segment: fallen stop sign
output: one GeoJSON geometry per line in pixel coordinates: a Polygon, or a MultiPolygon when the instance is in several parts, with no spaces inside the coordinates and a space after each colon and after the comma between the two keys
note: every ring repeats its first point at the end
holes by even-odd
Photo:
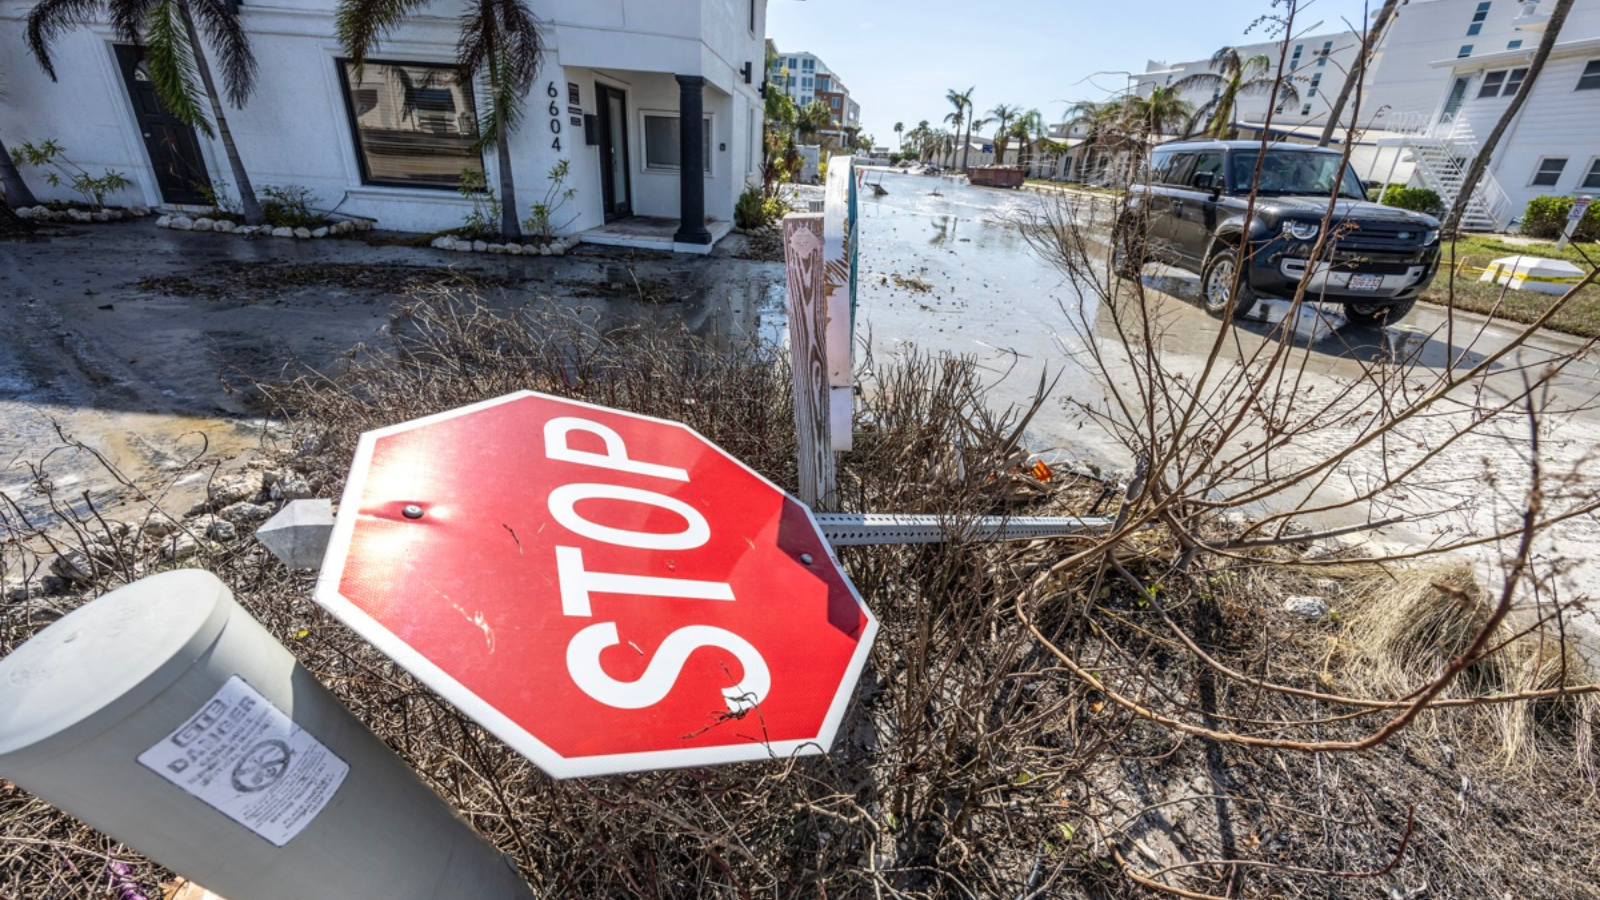
{"type": "Polygon", "coordinates": [[[802,504],[685,425],[525,391],[365,434],[360,441],[316,592],[317,601],[451,702],[556,778],[824,753],[833,738],[878,627],[802,504]]]}

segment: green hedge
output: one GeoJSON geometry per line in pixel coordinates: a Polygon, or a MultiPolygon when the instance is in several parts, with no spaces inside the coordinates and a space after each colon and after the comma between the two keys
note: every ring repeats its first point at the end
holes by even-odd
{"type": "MultiPolygon", "coordinates": [[[[1555,239],[1560,237],[1566,226],[1573,203],[1572,197],[1548,195],[1541,195],[1530,200],[1521,223],[1521,232],[1527,236],[1546,239],[1555,239]]],[[[1591,241],[1600,240],[1600,201],[1591,204],[1574,235],[1574,239],[1580,241],[1591,241]]]]}
{"type": "Polygon", "coordinates": [[[1383,199],[1384,205],[1423,213],[1440,217],[1444,212],[1443,204],[1437,192],[1424,188],[1414,188],[1392,185],[1383,199]]]}

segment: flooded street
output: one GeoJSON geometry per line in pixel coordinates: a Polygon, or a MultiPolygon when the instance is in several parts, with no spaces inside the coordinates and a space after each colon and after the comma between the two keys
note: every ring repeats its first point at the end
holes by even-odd
{"type": "MultiPolygon", "coordinates": [[[[41,464],[58,494],[80,504],[84,490],[99,504],[129,491],[106,471],[97,454],[147,491],[160,487],[192,457],[227,460],[272,438],[251,385],[312,369],[327,370],[358,344],[386,346],[391,319],[412,291],[462,275],[474,278],[494,306],[564,310],[597,331],[677,324],[728,347],[783,333],[783,266],[730,257],[731,238],[711,259],[584,249],[568,257],[527,259],[342,241],[288,242],[164,231],[142,223],[73,231],[33,242],[0,244],[0,489],[37,514],[46,503],[30,486],[41,464]]],[[[1044,374],[1056,387],[1028,430],[1026,446],[1046,459],[1118,474],[1132,467],[1128,451],[1080,411],[1105,403],[1108,377],[1092,364],[1085,335],[1121,352],[1095,300],[1029,248],[1016,223],[1047,196],[1031,190],[976,189],[954,179],[873,170],[888,195],[863,191],[857,339],[881,358],[915,349],[972,355],[990,380],[992,405],[1027,405],[1044,374]]],[[[1287,304],[1264,300],[1255,318],[1230,328],[1225,356],[1236,359],[1287,335],[1309,382],[1344,392],[1361,383],[1374,361],[1406,361],[1429,378],[1450,361],[1469,367],[1505,345],[1515,332],[1462,317],[1449,334],[1439,308],[1423,306],[1392,328],[1351,327],[1336,313],[1303,309],[1286,329],[1287,304]]],[[[1456,445],[1434,473],[1451,515],[1387,528],[1368,536],[1379,548],[1413,548],[1482,533],[1516,509],[1526,468],[1527,426],[1512,421],[1456,445]]],[[[1160,351],[1171,372],[1198,374],[1217,335],[1217,322],[1199,308],[1195,276],[1152,266],[1143,274],[1149,302],[1160,304],[1166,325],[1160,351]]],[[[1569,368],[1549,391],[1551,403],[1573,411],[1547,423],[1542,450],[1551,471],[1594,463],[1585,456],[1600,444],[1600,416],[1593,407],[1600,374],[1592,357],[1569,368]]],[[[1560,335],[1544,335],[1501,363],[1508,376],[1577,346],[1560,335]]],[[[1587,513],[1561,525],[1551,554],[1600,542],[1600,522],[1587,513]]],[[[1305,461],[1340,452],[1358,431],[1331,427],[1292,449],[1305,461]]],[[[1350,489],[1406,454],[1393,449],[1351,460],[1341,474],[1350,489]]],[[[1375,511],[1346,508],[1312,519],[1320,528],[1355,524],[1375,511]]],[[[1589,591],[1600,581],[1600,562],[1579,558],[1570,576],[1589,591]]],[[[1419,423],[1413,436],[1421,447],[1450,433],[1444,421],[1419,423]]],[[[172,505],[203,489],[203,471],[179,487],[172,505]]],[[[1493,401],[1496,381],[1489,380],[1483,398],[1493,401]]]]}
{"type": "Polygon", "coordinates": [[[132,492],[106,469],[109,463],[146,491],[174,487],[166,502],[180,511],[203,490],[207,472],[191,473],[173,487],[170,474],[198,455],[222,463],[260,446],[271,434],[253,384],[313,370],[326,371],[357,345],[387,346],[391,318],[409,299],[403,295],[464,276],[475,279],[492,305],[567,312],[598,332],[679,322],[694,333],[728,345],[781,329],[781,266],[729,258],[681,260],[659,254],[577,253],[558,259],[446,254],[430,249],[336,241],[245,240],[229,236],[168,231],[145,223],[68,229],[38,240],[0,244],[0,486],[32,516],[49,506],[34,484],[41,470],[61,500],[82,510],[85,490],[98,507],[132,492]]]}
{"type": "MultiPolygon", "coordinates": [[[[995,400],[1020,404],[1029,401],[1043,371],[1060,379],[1050,401],[1030,426],[1027,444],[1045,457],[1126,473],[1133,463],[1128,451],[1073,406],[1102,404],[1108,379],[1127,384],[1126,360],[1093,291],[1085,294],[1027,247],[1016,222],[1049,196],[1032,191],[974,188],[950,179],[887,172],[881,176],[887,196],[862,199],[865,222],[857,338],[870,340],[875,353],[892,353],[909,345],[974,355],[996,381],[995,400]],[[1109,377],[1098,372],[1087,353],[1086,331],[1094,332],[1101,347],[1118,349],[1109,377]]],[[[1402,363],[1417,383],[1429,381],[1453,363],[1462,372],[1504,348],[1517,334],[1513,327],[1460,315],[1451,326],[1441,308],[1423,304],[1394,326],[1378,328],[1349,325],[1335,308],[1304,308],[1287,324],[1290,304],[1264,299],[1249,320],[1237,323],[1225,334],[1224,360],[1241,359],[1286,336],[1305,385],[1338,393],[1359,389],[1376,363],[1402,363]]],[[[1406,552],[1489,533],[1514,521],[1526,492],[1529,439],[1527,420],[1512,415],[1452,446],[1428,467],[1429,507],[1407,516],[1408,521],[1359,536],[1374,550],[1406,552]]],[[[1583,343],[1548,331],[1498,362],[1494,377],[1459,389],[1440,415],[1415,421],[1404,433],[1415,446],[1386,445],[1351,458],[1321,496],[1347,498],[1400,463],[1443,443],[1472,411],[1473,403],[1494,404],[1521,387],[1523,371],[1533,373],[1583,343]]],[[[1568,366],[1542,395],[1553,412],[1542,424],[1540,452],[1546,475],[1600,471],[1594,452],[1600,445],[1600,360],[1592,353],[1568,366]]],[[[1153,265],[1143,273],[1147,304],[1158,304],[1166,331],[1160,337],[1161,358],[1170,373],[1197,377],[1217,336],[1218,323],[1199,305],[1196,275],[1153,265]]],[[[1568,560],[1567,587],[1592,595],[1600,585],[1600,562],[1585,550],[1600,541],[1600,519],[1588,512],[1557,525],[1539,552],[1568,560]]],[[[1298,441],[1278,454],[1287,464],[1317,462],[1342,451],[1362,433],[1358,423],[1346,421],[1298,441]]],[[[1396,513],[1364,505],[1310,516],[1313,527],[1338,528],[1396,513]]],[[[1471,551],[1485,564],[1494,564],[1508,548],[1487,544],[1471,551]]],[[[1306,495],[1288,491],[1277,502],[1301,503],[1306,495]]],[[[1274,511],[1264,502],[1250,511],[1274,511]]]]}

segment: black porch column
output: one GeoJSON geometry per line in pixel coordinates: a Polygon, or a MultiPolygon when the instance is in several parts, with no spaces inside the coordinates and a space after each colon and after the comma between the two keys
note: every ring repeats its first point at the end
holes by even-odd
{"type": "Polygon", "coordinates": [[[678,75],[676,79],[680,88],[679,112],[680,136],[680,225],[674,236],[674,242],[690,244],[711,244],[711,234],[705,226],[704,174],[706,161],[704,155],[703,90],[705,77],[678,75]]]}

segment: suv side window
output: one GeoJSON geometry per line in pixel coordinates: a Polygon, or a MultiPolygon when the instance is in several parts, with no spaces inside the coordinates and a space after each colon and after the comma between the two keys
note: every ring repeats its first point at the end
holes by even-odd
{"type": "Polygon", "coordinates": [[[1161,180],[1169,186],[1184,187],[1188,185],[1189,178],[1188,174],[1192,169],[1195,153],[1179,153],[1174,155],[1171,165],[1165,170],[1165,177],[1161,180]]]}
{"type": "Polygon", "coordinates": [[[1152,155],[1147,181],[1152,184],[1164,183],[1166,170],[1170,167],[1174,154],[1170,151],[1165,152],[1157,152],[1152,155]]]}
{"type": "Polygon", "coordinates": [[[1209,151],[1196,154],[1196,163],[1191,174],[1186,180],[1187,185],[1198,188],[1197,181],[1198,176],[1210,175],[1210,185],[1206,188],[1215,187],[1219,188],[1223,187],[1223,157],[1221,153],[1216,151],[1209,151]]]}

